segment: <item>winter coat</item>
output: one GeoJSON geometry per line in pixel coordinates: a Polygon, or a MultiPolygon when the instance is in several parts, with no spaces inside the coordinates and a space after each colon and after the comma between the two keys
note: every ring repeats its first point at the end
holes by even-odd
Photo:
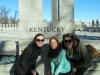
{"type": "Polygon", "coordinates": [[[62,49],[58,56],[56,58],[50,59],[51,61],[50,60],[51,66],[51,70],[52,74],[57,75],[60,73],[67,73],[71,71],[71,66],[70,62],[66,59],[66,51],[63,49],[62,49]]]}
{"type": "MultiPolygon", "coordinates": [[[[78,48],[74,48],[73,53],[73,58],[71,58],[71,60],[73,64],[74,67],[81,68],[88,68],[91,64],[91,63],[90,55],[85,45],[83,45],[80,41],[77,47],[78,48]]],[[[70,58],[69,57],[69,59],[70,59],[70,58]]]]}
{"type": "Polygon", "coordinates": [[[32,43],[28,45],[29,46],[25,48],[25,49],[19,58],[15,63],[15,75],[32,75],[31,72],[31,70],[35,70],[35,66],[37,58],[40,54],[41,52],[41,48],[37,47],[35,43],[32,43]]]}

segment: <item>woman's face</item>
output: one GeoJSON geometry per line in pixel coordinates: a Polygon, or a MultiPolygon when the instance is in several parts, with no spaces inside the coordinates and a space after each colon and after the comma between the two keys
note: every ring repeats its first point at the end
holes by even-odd
{"type": "Polygon", "coordinates": [[[52,49],[56,49],[58,44],[57,45],[57,41],[54,39],[52,39],[50,45],[50,46],[52,49]]]}
{"type": "Polygon", "coordinates": [[[73,43],[72,39],[69,37],[65,37],[64,42],[65,47],[69,49],[72,49],[73,43]]]}
{"type": "Polygon", "coordinates": [[[42,36],[37,36],[36,40],[36,44],[38,47],[42,47],[44,43],[44,37],[42,36]]]}

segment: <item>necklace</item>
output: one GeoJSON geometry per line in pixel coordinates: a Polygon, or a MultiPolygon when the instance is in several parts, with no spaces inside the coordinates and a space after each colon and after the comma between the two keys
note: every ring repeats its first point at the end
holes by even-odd
{"type": "Polygon", "coordinates": [[[69,50],[68,49],[67,54],[69,58],[73,58],[73,50],[69,50]]]}

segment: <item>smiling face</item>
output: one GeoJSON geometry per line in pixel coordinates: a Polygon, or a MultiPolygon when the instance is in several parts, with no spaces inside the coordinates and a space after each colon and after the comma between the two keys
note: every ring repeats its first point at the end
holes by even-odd
{"type": "Polygon", "coordinates": [[[50,43],[50,47],[53,49],[56,49],[58,44],[57,45],[57,41],[55,39],[51,39],[50,43]]]}
{"type": "Polygon", "coordinates": [[[65,47],[68,49],[72,49],[73,44],[73,40],[69,37],[65,37],[64,42],[65,47]]]}
{"type": "Polygon", "coordinates": [[[36,40],[36,44],[38,47],[42,47],[44,43],[44,37],[42,36],[37,36],[36,40]]]}

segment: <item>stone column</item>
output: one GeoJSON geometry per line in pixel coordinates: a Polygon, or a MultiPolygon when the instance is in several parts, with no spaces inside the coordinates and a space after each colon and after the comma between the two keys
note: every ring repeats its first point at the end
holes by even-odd
{"type": "Polygon", "coordinates": [[[42,0],[19,0],[19,7],[20,21],[23,22],[28,22],[37,21],[38,19],[38,21],[41,20],[42,20],[42,0]]]}
{"type": "Polygon", "coordinates": [[[36,24],[39,23],[42,21],[42,0],[19,0],[19,18],[20,20],[18,26],[19,24],[19,35],[20,43],[20,47],[25,46],[25,42],[27,42],[27,45],[30,41],[31,40],[32,40],[34,36],[37,32],[31,33],[33,32],[30,32],[33,27],[37,27],[38,25],[42,25],[40,24],[36,24]],[[23,44],[24,42],[24,46],[23,44]]]}
{"type": "Polygon", "coordinates": [[[70,33],[73,32],[75,27],[74,26],[74,11],[73,7],[74,9],[73,4],[73,0],[52,0],[52,21],[54,25],[56,22],[57,25],[64,26],[66,29],[65,33],[66,32],[70,33]],[[57,22],[58,22],[58,23],[57,24],[57,22]],[[73,28],[72,29],[72,27],[73,27],[73,28]]]}
{"type": "Polygon", "coordinates": [[[74,19],[73,14],[74,16],[73,10],[74,12],[73,7],[74,9],[73,4],[73,0],[59,0],[59,8],[60,6],[59,11],[60,20],[61,20],[66,17],[69,19],[72,20],[74,19]],[[68,16],[66,16],[66,15],[67,15],[68,16]]]}
{"type": "Polygon", "coordinates": [[[57,22],[58,20],[58,0],[52,0],[52,20],[53,22],[57,22]]]}
{"type": "Polygon", "coordinates": [[[52,0],[52,20],[54,21],[58,21],[65,17],[66,17],[67,14],[67,17],[72,19],[73,17],[73,13],[74,15],[73,10],[73,0],[52,0]]]}
{"type": "MultiPolygon", "coordinates": [[[[25,36],[27,32],[29,32],[29,25],[33,26],[37,24],[35,23],[40,23],[41,20],[42,22],[42,0],[19,0],[19,17],[20,15],[19,20],[20,18],[19,27],[19,31],[21,32],[21,36],[23,34],[26,38],[28,36],[25,36]],[[25,34],[25,35],[24,35],[24,34],[25,34]]],[[[31,35],[31,34],[30,33],[30,35],[31,35]]]]}
{"type": "Polygon", "coordinates": [[[42,21],[42,0],[33,0],[34,2],[33,1],[34,9],[34,13],[35,19],[34,17],[35,21],[42,21]]]}

